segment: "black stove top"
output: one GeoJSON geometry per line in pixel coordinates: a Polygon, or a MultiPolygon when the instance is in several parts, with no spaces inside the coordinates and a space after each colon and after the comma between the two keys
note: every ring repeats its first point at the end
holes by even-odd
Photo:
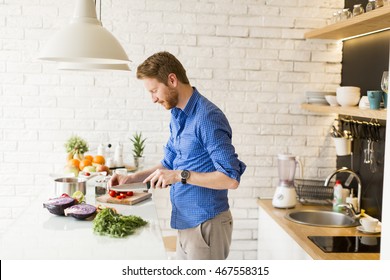
{"type": "Polygon", "coordinates": [[[361,253],[380,253],[380,237],[376,236],[309,236],[307,237],[326,253],[354,253],[352,252],[361,253]]]}

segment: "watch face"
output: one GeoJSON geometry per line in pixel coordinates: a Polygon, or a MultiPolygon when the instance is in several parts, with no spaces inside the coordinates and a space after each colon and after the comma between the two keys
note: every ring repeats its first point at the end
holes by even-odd
{"type": "Polygon", "coordinates": [[[189,171],[185,170],[184,169],[181,173],[181,177],[184,179],[188,179],[190,174],[189,171]]]}

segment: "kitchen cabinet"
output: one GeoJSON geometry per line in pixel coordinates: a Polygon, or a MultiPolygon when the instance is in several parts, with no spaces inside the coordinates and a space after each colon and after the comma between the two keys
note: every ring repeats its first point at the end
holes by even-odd
{"type": "Polygon", "coordinates": [[[317,113],[321,113],[328,114],[333,113],[341,115],[346,115],[350,116],[361,117],[370,119],[385,120],[387,119],[387,110],[382,110],[361,109],[357,106],[353,107],[346,107],[336,106],[338,107],[320,105],[312,104],[303,104],[302,103],[301,108],[305,110],[317,113]]]}
{"type": "Polygon", "coordinates": [[[258,253],[257,258],[263,260],[311,260],[312,258],[299,246],[297,242],[280,227],[262,207],[259,207],[258,228],[258,253]]]}
{"type": "Polygon", "coordinates": [[[326,26],[322,28],[316,29],[305,33],[305,39],[334,39],[338,40],[381,30],[390,28],[390,6],[385,6],[374,10],[352,18],[332,24],[326,26]]]}

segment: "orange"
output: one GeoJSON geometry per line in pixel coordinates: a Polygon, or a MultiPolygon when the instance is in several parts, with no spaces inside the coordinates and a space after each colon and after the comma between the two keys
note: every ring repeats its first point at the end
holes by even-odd
{"type": "Polygon", "coordinates": [[[79,168],[81,170],[83,170],[85,166],[91,166],[92,164],[92,162],[91,161],[87,159],[84,159],[80,161],[79,168]]]}
{"type": "Polygon", "coordinates": [[[68,161],[68,165],[71,166],[75,166],[73,167],[79,168],[80,162],[78,159],[72,159],[68,161]]]}
{"type": "Polygon", "coordinates": [[[93,161],[93,156],[91,155],[86,155],[85,154],[84,159],[87,159],[91,161],[92,163],[93,161]]]}
{"type": "Polygon", "coordinates": [[[93,163],[100,164],[100,165],[104,165],[105,163],[105,159],[104,157],[100,155],[96,155],[93,159],[93,163]]]}

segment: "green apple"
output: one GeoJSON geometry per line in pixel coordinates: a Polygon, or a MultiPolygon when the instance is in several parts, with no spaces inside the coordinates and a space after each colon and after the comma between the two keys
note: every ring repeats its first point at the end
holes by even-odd
{"type": "Polygon", "coordinates": [[[91,172],[89,173],[93,172],[96,172],[96,167],[94,166],[85,166],[83,169],[84,172],[91,172]]]}

